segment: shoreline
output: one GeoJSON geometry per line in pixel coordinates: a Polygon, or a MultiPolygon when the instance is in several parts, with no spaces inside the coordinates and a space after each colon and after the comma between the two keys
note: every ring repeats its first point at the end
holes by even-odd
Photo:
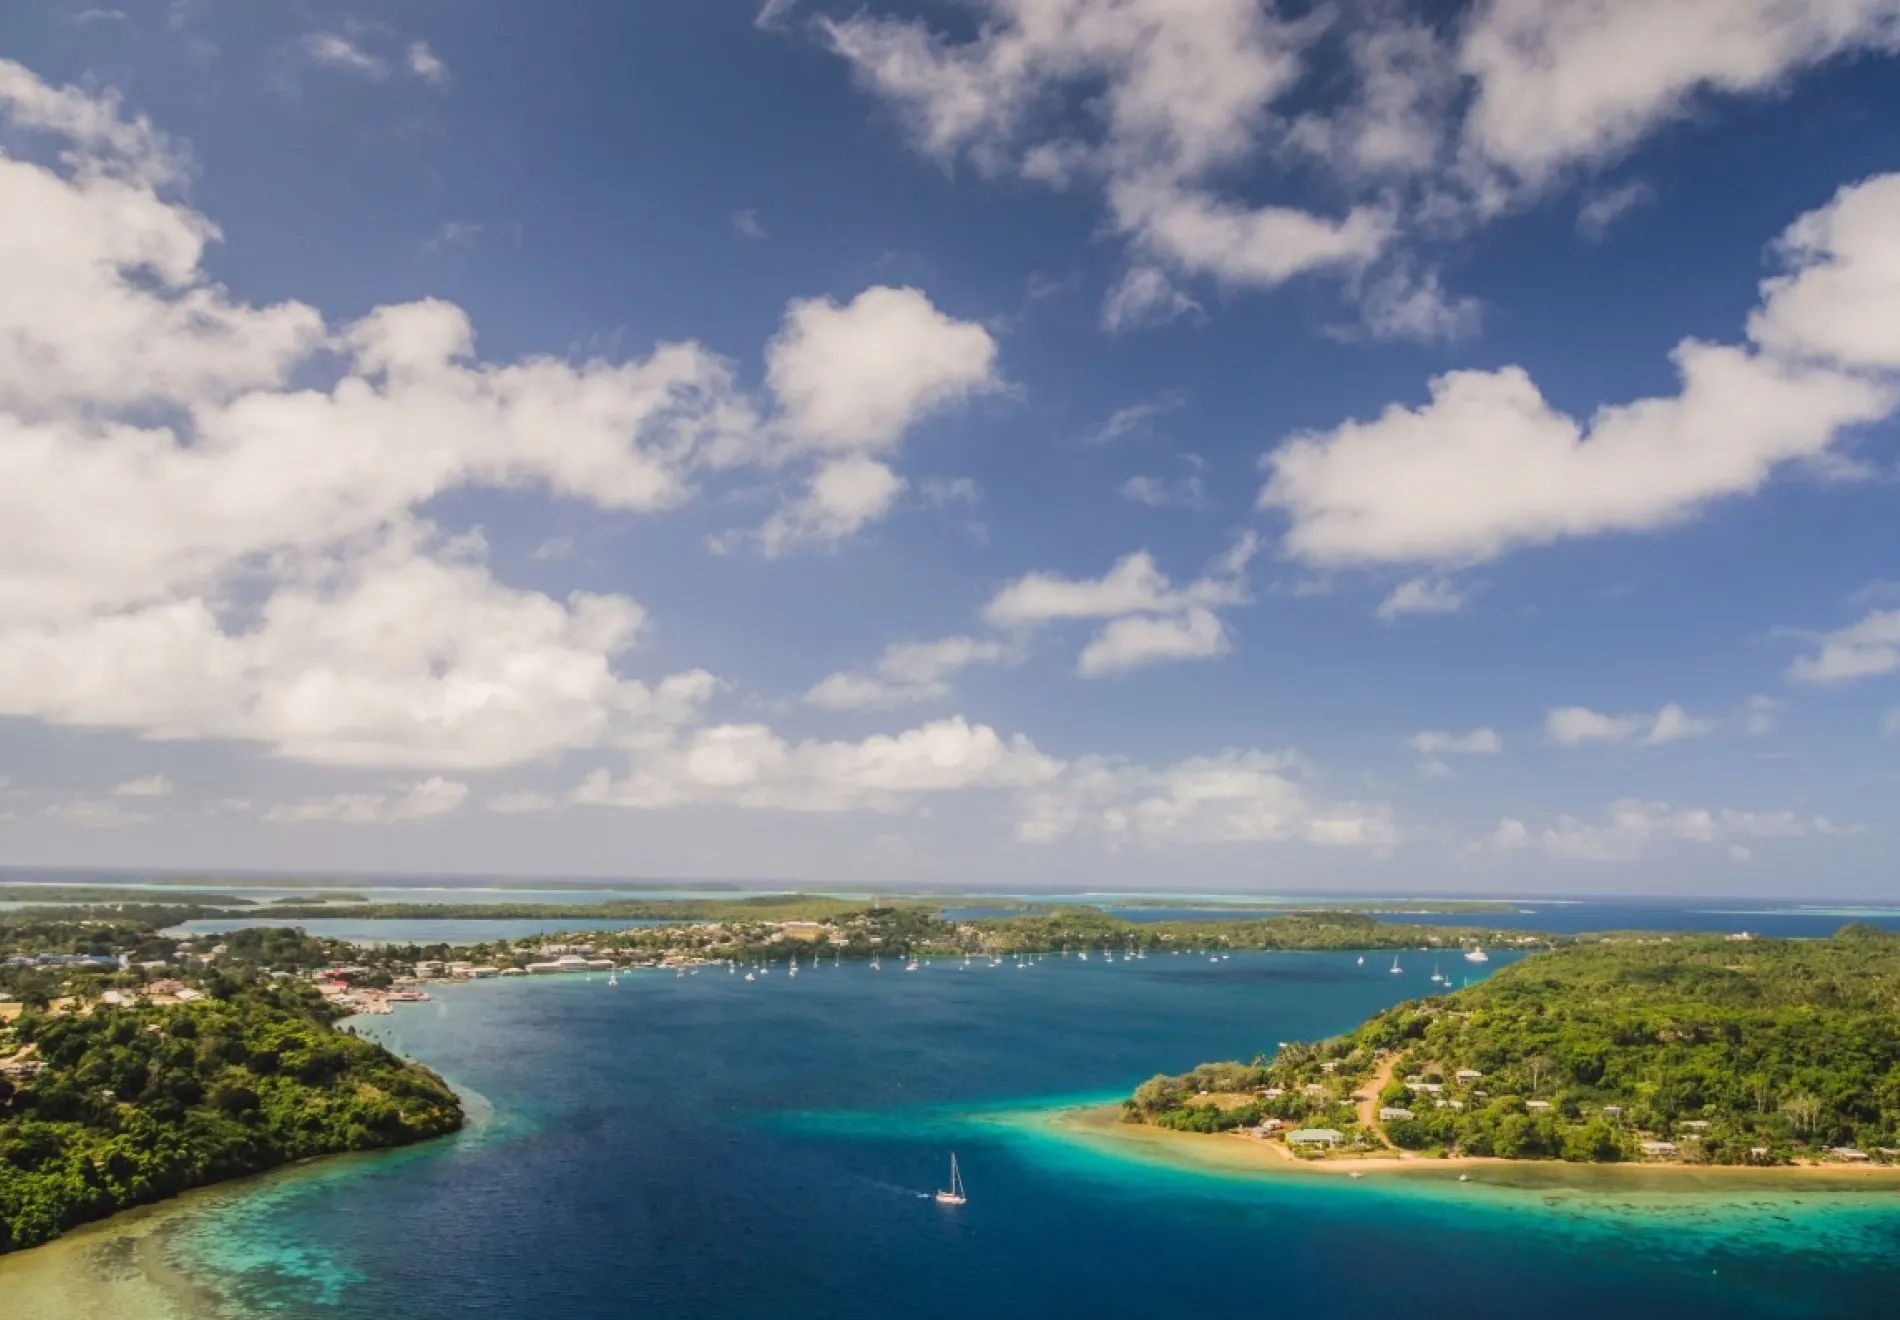
{"type": "Polygon", "coordinates": [[[1352,1179],[1376,1175],[1406,1182],[1461,1182],[1495,1188],[1536,1189],[1695,1191],[1713,1188],[1794,1192],[1900,1192],[1900,1168],[1874,1165],[1811,1165],[1757,1166],[1688,1164],[1683,1162],[1580,1163],[1470,1156],[1448,1158],[1390,1155],[1332,1159],[1300,1159],[1278,1144],[1235,1133],[1192,1133],[1121,1121],[1117,1106],[1065,1107],[1029,1120],[1066,1139],[1114,1147],[1129,1157],[1214,1173],[1352,1179]]]}
{"type": "MultiPolygon", "coordinates": [[[[360,1162],[410,1154],[480,1133],[492,1124],[493,1110],[484,1097],[441,1077],[462,1105],[462,1123],[451,1131],[393,1146],[322,1153],[189,1188],[151,1203],[128,1207],[77,1225],[42,1243],[0,1253],[0,1296],[20,1306],[20,1314],[72,1320],[251,1320],[212,1275],[193,1271],[173,1258],[174,1239],[200,1217],[278,1186],[292,1186],[301,1180],[335,1175],[360,1162]]],[[[364,1013],[354,1013],[328,1024],[333,1032],[351,1026],[383,1044],[364,1013]]],[[[396,1054],[403,1062],[429,1067],[405,1054],[396,1054]]]]}
{"type": "Polygon", "coordinates": [[[174,1257],[175,1240],[206,1217],[255,1197],[294,1191],[300,1183],[345,1175],[357,1164],[413,1155],[486,1128],[493,1119],[486,1099],[456,1087],[474,1117],[457,1132],[403,1146],[311,1156],[278,1167],[188,1189],[164,1200],[129,1208],[77,1226],[46,1242],[0,1255],[0,1296],[18,1305],[19,1314],[71,1320],[257,1320],[220,1283],[215,1270],[198,1270],[174,1257]]]}
{"type": "Polygon", "coordinates": [[[62,1320],[246,1320],[232,1298],[207,1279],[175,1263],[171,1255],[174,1239],[199,1216],[279,1182],[305,1177],[358,1153],[315,1157],[271,1170],[187,1190],[165,1200],[132,1208],[76,1227],[47,1242],[0,1256],[0,1293],[24,1315],[58,1317],[62,1320]]]}

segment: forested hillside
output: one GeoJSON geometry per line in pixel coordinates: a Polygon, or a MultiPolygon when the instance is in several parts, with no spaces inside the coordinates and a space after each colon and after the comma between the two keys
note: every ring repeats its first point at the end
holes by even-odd
{"type": "Polygon", "coordinates": [[[1128,1105],[1130,1117],[1198,1131],[1238,1126],[1266,1115],[1333,1122],[1353,1145],[1469,1155],[1610,1161],[1644,1156],[1719,1163],[1777,1163],[1816,1158],[1883,1161],[1900,1154],[1900,935],[1852,925],[1826,941],[1637,935],[1595,938],[1534,955],[1472,988],[1397,1005],[1336,1040],[1287,1047],[1257,1066],[1225,1065],[1147,1083],[1128,1105]],[[1355,1125],[1350,1096],[1375,1086],[1380,1119],[1355,1125]]]}
{"type": "Polygon", "coordinates": [[[28,1013],[0,1032],[0,1133],[0,1251],[35,1245],[83,1222],[192,1188],[321,1154],[396,1146],[457,1129],[462,1120],[458,1098],[435,1074],[332,1026],[337,1012],[303,984],[213,978],[208,999],[168,1006],[96,1007],[88,1016],[28,1013]]]}

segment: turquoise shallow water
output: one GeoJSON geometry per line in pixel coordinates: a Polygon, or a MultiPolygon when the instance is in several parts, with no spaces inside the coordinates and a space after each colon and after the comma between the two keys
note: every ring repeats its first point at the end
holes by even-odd
{"type": "Polygon", "coordinates": [[[1444,1314],[1503,1308],[1538,1317],[1882,1316],[1900,1292],[1900,1197],[1889,1193],[1505,1191],[1474,1185],[1206,1174],[1134,1159],[1046,1124],[1051,1108],[1120,1094],[1147,1075],[1341,1030],[1384,1003],[1428,990],[1425,965],[1396,976],[1346,955],[1256,954],[1217,963],[1181,956],[1111,964],[1052,959],[1022,971],[934,964],[915,974],[851,964],[747,983],[724,974],[626,976],[618,988],[572,979],[466,985],[362,1028],[433,1064],[474,1097],[470,1132],[419,1150],[315,1166],[208,1209],[176,1240],[181,1260],[254,1312],[297,1320],[411,1317],[839,1315],[1134,1316],[1368,1309],[1444,1314]],[[950,1211],[929,1200],[953,1148],[964,1166],[972,1203],[950,1211]]]}

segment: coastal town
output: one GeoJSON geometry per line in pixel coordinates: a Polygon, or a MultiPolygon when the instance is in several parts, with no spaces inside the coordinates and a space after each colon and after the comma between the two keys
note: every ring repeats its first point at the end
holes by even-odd
{"type": "MultiPolygon", "coordinates": [[[[464,958],[423,958],[409,961],[368,949],[352,949],[353,957],[325,966],[288,968],[265,964],[252,967],[255,972],[273,979],[306,981],[330,1003],[353,1013],[388,1014],[398,1004],[429,1001],[428,984],[507,977],[696,967],[709,960],[693,957],[622,959],[602,954],[590,943],[553,942],[521,945],[507,962],[479,962],[464,958]]],[[[206,991],[170,973],[196,978],[223,965],[255,964],[234,952],[230,943],[218,942],[202,948],[183,945],[173,958],[134,962],[130,955],[17,953],[0,960],[0,1026],[18,1019],[30,1003],[7,988],[9,980],[57,978],[59,986],[74,993],[30,996],[31,1005],[50,1015],[90,1014],[101,1009],[175,1006],[203,998],[206,991]]]]}
{"type": "MultiPolygon", "coordinates": [[[[342,1006],[376,1014],[425,994],[427,984],[499,977],[663,970],[686,972],[712,964],[761,969],[812,958],[1009,957],[1056,953],[1120,956],[1218,954],[1243,949],[1433,948],[1447,951],[1486,941],[1499,948],[1546,948],[1555,938],[1533,932],[1389,922],[1351,911],[1296,911],[1260,918],[1133,922],[1088,909],[1013,912],[979,919],[949,920],[933,905],[914,902],[857,906],[793,895],[770,904],[785,915],[654,922],[617,929],[588,930],[585,913],[575,913],[570,932],[460,944],[346,941],[305,935],[287,913],[284,925],[260,924],[248,913],[219,933],[189,934],[177,923],[203,914],[202,906],[45,906],[0,914],[0,1014],[8,1001],[66,1013],[104,1002],[106,992],[150,999],[153,981],[194,981],[219,972],[309,981],[342,1006]]],[[[391,916],[392,935],[411,918],[391,916]]]]}

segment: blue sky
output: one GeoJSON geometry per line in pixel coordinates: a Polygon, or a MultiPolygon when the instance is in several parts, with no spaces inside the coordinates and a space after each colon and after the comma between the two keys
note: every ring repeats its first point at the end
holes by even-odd
{"type": "Polygon", "coordinates": [[[1894,420],[1900,404],[1900,6],[1889,0],[1565,4],[1108,0],[281,7],[179,2],[15,5],[0,24],[0,202],[20,221],[0,260],[13,305],[0,321],[0,851],[17,864],[656,875],[866,883],[1881,896],[1891,892],[1900,683],[1894,420]]]}

